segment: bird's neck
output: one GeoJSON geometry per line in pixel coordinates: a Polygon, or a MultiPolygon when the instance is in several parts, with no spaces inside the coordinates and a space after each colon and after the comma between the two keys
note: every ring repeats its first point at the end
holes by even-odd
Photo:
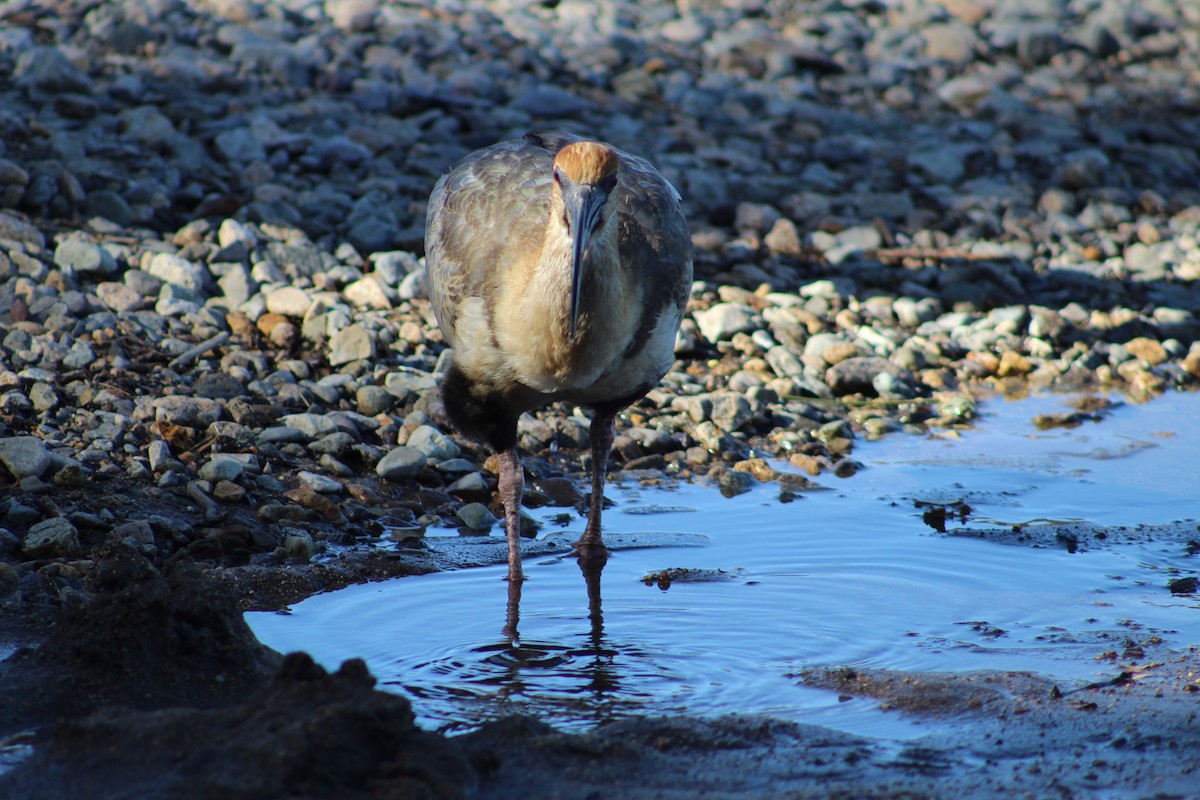
{"type": "Polygon", "coordinates": [[[620,335],[615,328],[624,327],[626,282],[617,254],[615,225],[607,225],[591,236],[584,264],[581,308],[574,338],[568,332],[571,303],[572,239],[559,214],[552,214],[539,255],[519,271],[520,279],[505,286],[503,299],[496,305],[496,313],[504,318],[497,327],[503,348],[513,355],[512,366],[520,383],[548,393],[589,385],[608,370],[627,342],[627,336],[620,335]]]}
{"type": "MultiPolygon", "coordinates": [[[[527,294],[531,312],[542,314],[553,329],[552,335],[561,335],[565,343],[569,336],[569,323],[572,293],[573,243],[571,234],[561,220],[561,214],[553,214],[547,229],[537,263],[528,275],[527,294]]],[[[613,225],[605,225],[590,237],[584,259],[580,278],[582,299],[575,341],[581,341],[587,338],[597,312],[606,312],[609,302],[616,299],[620,268],[613,225]]]]}

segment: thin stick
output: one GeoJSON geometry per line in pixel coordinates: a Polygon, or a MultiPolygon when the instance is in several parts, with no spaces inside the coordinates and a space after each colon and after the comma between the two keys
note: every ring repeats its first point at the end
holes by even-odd
{"type": "Polygon", "coordinates": [[[227,342],[230,337],[230,332],[222,332],[188,350],[168,363],[171,368],[185,367],[201,356],[227,342]]]}
{"type": "Polygon", "coordinates": [[[222,515],[222,511],[218,505],[202,491],[195,481],[189,481],[186,488],[187,495],[194,500],[203,508],[206,522],[214,522],[220,519],[222,515]]]}

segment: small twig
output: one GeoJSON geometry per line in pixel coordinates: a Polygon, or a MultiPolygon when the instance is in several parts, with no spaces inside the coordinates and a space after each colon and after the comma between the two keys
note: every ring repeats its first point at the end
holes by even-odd
{"type": "Polygon", "coordinates": [[[30,223],[40,228],[61,232],[67,231],[74,232],[83,232],[95,237],[122,244],[139,244],[146,238],[95,230],[84,225],[59,222],[40,219],[29,219],[30,223]]]}
{"type": "Polygon", "coordinates": [[[1081,692],[1121,686],[1126,685],[1136,679],[1135,673],[1128,670],[1124,670],[1111,679],[1090,683],[1065,691],[1059,690],[1061,696],[1067,696],[1081,692]]]}
{"type": "Polygon", "coordinates": [[[185,367],[201,356],[227,342],[230,337],[230,332],[222,332],[188,350],[169,362],[169,366],[173,369],[185,367]]]}
{"type": "Polygon", "coordinates": [[[1000,261],[1012,257],[1007,255],[973,253],[959,248],[884,247],[874,251],[874,255],[882,261],[891,261],[913,259],[940,261],[960,260],[965,261],[1000,261]]]}
{"type": "Polygon", "coordinates": [[[203,508],[206,522],[214,522],[218,520],[222,517],[222,512],[219,506],[201,490],[195,481],[189,481],[186,488],[187,495],[198,503],[203,508]]]}

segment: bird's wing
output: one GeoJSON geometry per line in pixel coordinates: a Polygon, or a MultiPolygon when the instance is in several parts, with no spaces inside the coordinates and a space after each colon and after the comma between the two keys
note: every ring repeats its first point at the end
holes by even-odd
{"type": "Polygon", "coordinates": [[[426,238],[426,258],[431,300],[437,320],[452,348],[455,344],[457,311],[464,299],[496,297],[499,293],[486,290],[525,257],[537,258],[549,209],[553,154],[538,144],[522,139],[502,142],[467,156],[438,181],[430,198],[427,213],[426,238]]]}
{"type": "Polygon", "coordinates": [[[681,317],[690,294],[693,270],[693,246],[678,191],[647,160],[619,151],[623,161],[618,187],[611,201],[617,202],[620,222],[619,248],[621,260],[635,273],[646,277],[645,312],[630,347],[632,351],[642,346],[664,311],[675,309],[681,317]]]}

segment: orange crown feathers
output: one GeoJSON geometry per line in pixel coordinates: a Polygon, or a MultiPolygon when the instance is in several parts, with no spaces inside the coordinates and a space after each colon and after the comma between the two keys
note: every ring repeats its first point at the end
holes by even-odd
{"type": "Polygon", "coordinates": [[[579,141],[566,146],[557,155],[554,162],[564,175],[578,184],[596,184],[606,177],[616,172],[621,162],[619,155],[610,147],[595,141],[579,141]]]}

